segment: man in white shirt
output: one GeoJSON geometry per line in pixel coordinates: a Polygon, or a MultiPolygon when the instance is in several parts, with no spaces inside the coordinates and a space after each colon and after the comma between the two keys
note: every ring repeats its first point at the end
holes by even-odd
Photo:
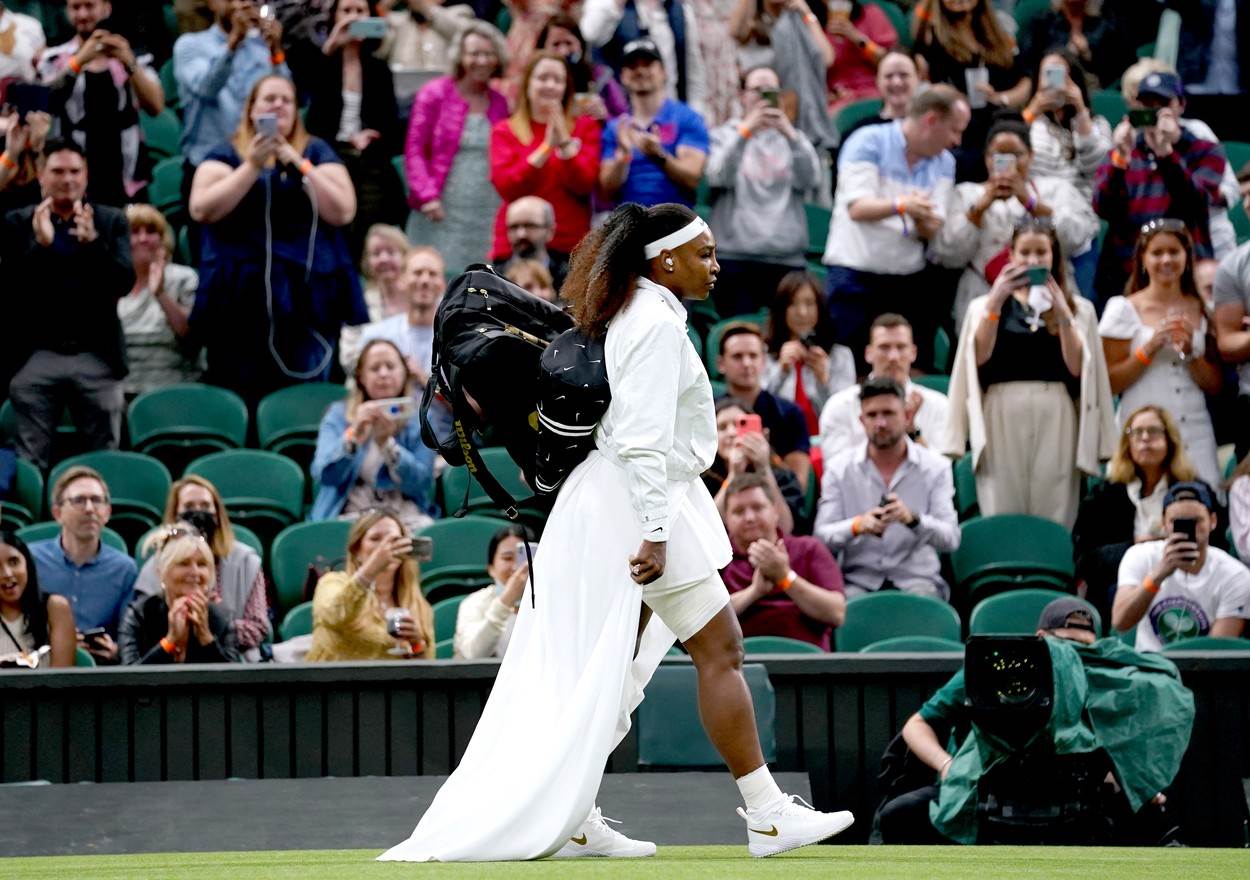
{"type": "MultiPolygon", "coordinates": [[[[900,315],[886,312],[874,320],[869,331],[869,340],[864,356],[871,369],[869,378],[888,378],[904,388],[908,435],[918,444],[927,445],[928,439],[941,436],[946,423],[948,408],[947,398],[942,393],[910,382],[910,371],[917,355],[910,322],[900,315]]],[[[846,449],[862,447],[867,438],[861,419],[860,386],[853,386],[834,394],[822,410],[819,423],[823,461],[827,462],[846,449]]]]}
{"type": "Polygon", "coordinates": [[[1217,524],[1215,497],[1206,483],[1197,481],[1173,483],[1164,499],[1164,523],[1168,539],[1135,544],[1125,554],[1119,567],[1118,588],[1112,607],[1112,627],[1121,634],[1136,626],[1135,648],[1139,651],[1159,651],[1167,644],[1199,636],[1239,638],[1250,615],[1250,570],[1220,549],[1209,545],[1209,535],[1217,524]]]}
{"type": "Polygon", "coordinates": [[[958,145],[972,115],[965,97],[948,85],[936,85],[914,95],[905,118],[887,124],[867,126],[849,136],[839,153],[835,205],[823,262],[827,267],[826,288],[839,342],[861,353],[867,340],[867,327],[875,316],[888,311],[908,314],[917,326],[922,368],[932,369],[933,339],[942,314],[951,304],[941,271],[929,268],[925,249],[944,224],[945,206],[954,183],[955,161],[949,150],[958,145]]]}
{"type": "Polygon", "coordinates": [[[860,391],[861,421],[869,439],[825,462],[820,504],[812,533],[838,555],[848,598],[889,588],[946,599],[950,589],[941,576],[938,552],[951,552],[959,546],[961,535],[953,502],[954,488],[950,464],[944,456],[913,443],[906,435],[905,395],[902,387],[890,378],[868,379],[860,391]]]}
{"type": "MultiPolygon", "coordinates": [[[[446,289],[445,263],[439,251],[433,247],[422,245],[412,248],[405,261],[401,277],[409,296],[409,310],[364,326],[360,335],[360,348],[373,339],[382,338],[393,342],[404,356],[415,382],[423,388],[428,382],[432,353],[434,315],[446,289]]],[[[343,363],[349,373],[354,369],[359,350],[353,353],[343,352],[343,363]]]]}

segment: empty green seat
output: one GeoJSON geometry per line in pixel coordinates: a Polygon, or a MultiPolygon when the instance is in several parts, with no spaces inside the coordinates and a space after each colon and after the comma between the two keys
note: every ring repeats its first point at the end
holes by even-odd
{"type": "Polygon", "coordinates": [[[181,157],[181,147],[182,125],[177,115],[172,109],[167,108],[153,117],[144,112],[140,112],[139,121],[145,144],[153,159],[173,157],[181,157]]]}
{"type": "Polygon", "coordinates": [[[182,197],[183,178],[185,171],[183,157],[175,156],[158,161],[153,169],[148,189],[150,203],[159,210],[173,226],[182,226],[187,218],[187,210],[182,197]]]}
{"type": "Polygon", "coordinates": [[[301,519],[306,479],[303,470],[287,457],[266,451],[238,449],[210,454],[197,459],[187,466],[185,474],[198,474],[213,483],[220,493],[233,521],[237,520],[253,530],[263,538],[274,536],[283,528],[301,519]]]}
{"type": "Polygon", "coordinates": [[[489,543],[493,535],[508,524],[498,519],[470,514],[460,519],[450,518],[437,521],[422,529],[420,534],[432,539],[432,560],[420,564],[422,592],[429,598],[452,589],[462,589],[490,583],[491,579],[487,572],[489,543]]]}
{"type": "Polygon", "coordinates": [[[175,473],[181,473],[188,462],[205,454],[242,447],[246,440],[248,424],[247,406],[241,397],[232,391],[207,384],[186,383],[166,386],[141,394],[130,404],[127,415],[128,431],[132,448],[161,460],[175,473]]]}
{"type": "Polygon", "coordinates": [[[138,541],[141,536],[161,522],[164,508],[172,481],[169,470],[157,459],[141,453],[112,450],[101,450],[67,458],[53,468],[48,479],[48,509],[53,508],[52,490],[62,473],[74,466],[85,466],[95,469],[105,481],[111,501],[112,507],[109,524],[123,536],[128,544],[138,541]]]}
{"type": "Polygon", "coordinates": [[[944,395],[948,394],[949,388],[950,376],[945,374],[928,374],[912,378],[913,383],[939,392],[944,395]]]}
{"type": "Polygon", "coordinates": [[[1093,115],[1105,117],[1113,130],[1126,115],[1128,108],[1126,101],[1120,90],[1104,89],[1094,92],[1090,97],[1090,108],[1093,115]]]}
{"type": "MultiPolygon", "coordinates": [[[[163,63],[159,71],[159,77],[164,95],[166,109],[176,111],[180,103],[180,97],[178,89],[173,58],[172,57],[163,63]]],[[[166,12],[172,11],[172,6],[166,6],[166,12]]]]}
{"type": "MultiPolygon", "coordinates": [[[[60,524],[54,521],[46,521],[19,528],[16,532],[17,536],[29,545],[36,542],[56,538],[60,531],[60,524]]],[[[130,553],[126,540],[117,532],[106,525],[102,530],[101,543],[127,555],[130,553]]]]}
{"type": "Polygon", "coordinates": [[[352,523],[345,520],[326,520],[294,524],[281,531],[274,539],[270,548],[270,568],[279,612],[293,608],[303,601],[303,593],[310,565],[316,565],[319,569],[342,568],[347,552],[347,537],[352,523]]]}
{"type": "Polygon", "coordinates": [[[32,524],[39,519],[43,508],[44,488],[43,478],[36,466],[27,460],[19,458],[16,461],[16,472],[12,500],[0,501],[0,521],[4,528],[13,529],[32,524]]]}
{"type": "MultiPolygon", "coordinates": [[[[969,618],[969,635],[1033,634],[1037,631],[1040,614],[1047,604],[1058,598],[1075,598],[1068,594],[1047,589],[1018,589],[988,597],[977,603],[969,618]]],[[[1097,610],[1088,603],[1084,603],[1091,616],[1096,633],[1100,636],[1103,632],[1101,618],[1097,610]]]]}
{"type": "Polygon", "coordinates": [[[840,652],[856,652],[868,645],[891,637],[924,635],[957,641],[960,637],[960,619],[958,613],[948,603],[935,598],[892,590],[861,595],[848,601],[845,622],[835,632],[836,650],[840,652]]]}
{"type": "Polygon", "coordinates": [[[299,604],[291,608],[285,615],[280,625],[279,632],[282,642],[300,636],[311,635],[314,627],[313,618],[313,603],[310,601],[299,604]]]}
{"type": "MultiPolygon", "coordinates": [[[[680,662],[660,665],[646,688],[646,696],[637,711],[638,765],[649,767],[722,767],[724,762],[708,739],[699,718],[697,704],[696,670],[692,664],[680,662]]],[[[776,761],[775,693],[763,664],[748,663],[743,666],[743,673],[751,692],[761,748],[766,761],[776,761]]]]}
{"type": "Polygon", "coordinates": [[[435,643],[435,659],[454,659],[454,638],[449,638],[435,643]]]}
{"type": "Polygon", "coordinates": [[[878,115],[882,108],[884,102],[878,98],[869,98],[847,104],[840,108],[834,116],[834,124],[839,133],[844,138],[856,124],[863,120],[878,115]]]}
{"type": "Polygon", "coordinates": [[[886,653],[890,652],[907,653],[963,652],[965,647],[963,643],[956,640],[929,636],[901,636],[879,640],[859,649],[859,653],[886,653]]]}
{"type": "Polygon", "coordinates": [[[1026,585],[1045,586],[1062,591],[1070,591],[1074,576],[1073,548],[1070,533],[1052,520],[1020,514],[1006,514],[972,519],[961,524],[962,537],[960,547],[950,556],[957,584],[976,600],[978,592],[990,590],[999,592],[1026,585]]]}
{"type": "Polygon", "coordinates": [[[449,640],[454,638],[459,607],[466,596],[462,594],[443,599],[433,604],[434,635],[436,643],[449,640]]]}
{"type": "Polygon", "coordinates": [[[346,392],[343,384],[316,382],[296,385],[271,393],[259,402],[256,414],[257,433],[259,445],[262,449],[286,455],[307,468],[312,459],[321,422],[327,410],[333,403],[343,400],[346,392]]]}
{"type": "Polygon", "coordinates": [[[975,476],[972,464],[972,455],[968,453],[956,460],[953,466],[953,479],[955,492],[954,501],[959,520],[963,522],[979,515],[979,505],[977,497],[975,476]]]}
{"type": "Polygon", "coordinates": [[[821,654],[825,653],[820,647],[809,642],[786,637],[770,636],[754,636],[743,639],[744,650],[747,655],[773,653],[810,653],[821,654]]]}
{"type": "Polygon", "coordinates": [[[808,259],[820,262],[826,248],[832,213],[830,209],[818,204],[804,203],[809,238],[806,255],[808,259]]]}
{"type": "MultiPolygon", "coordinates": [[[[1162,650],[1166,652],[1191,651],[1250,651],[1250,640],[1243,638],[1236,638],[1205,636],[1198,636],[1192,638],[1184,639],[1165,645],[1162,650]]],[[[1136,626],[1132,629],[1135,633],[1136,626]]]]}

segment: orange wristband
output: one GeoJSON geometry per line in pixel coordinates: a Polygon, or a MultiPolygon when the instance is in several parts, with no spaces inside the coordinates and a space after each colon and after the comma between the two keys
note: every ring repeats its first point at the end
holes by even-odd
{"type": "Polygon", "coordinates": [[[990,321],[996,323],[1000,321],[1000,313],[985,311],[985,318],[990,321]]]}
{"type": "Polygon", "coordinates": [[[750,138],[754,132],[744,123],[739,125],[737,130],[742,139],[746,140],[750,138]]]}
{"type": "Polygon", "coordinates": [[[1149,366],[1152,362],[1152,358],[1145,352],[1144,347],[1139,346],[1134,353],[1134,357],[1145,366],[1149,366]]]}
{"type": "Polygon", "coordinates": [[[305,158],[300,164],[298,168],[302,176],[306,176],[311,173],[314,167],[313,163],[309,159],[305,158]]]}
{"type": "Polygon", "coordinates": [[[76,56],[71,55],[67,62],[67,66],[74,75],[80,74],[82,70],[82,66],[76,56]]]}
{"type": "Polygon", "coordinates": [[[283,51],[279,50],[279,51],[271,55],[271,64],[276,67],[285,63],[286,58],[283,51]]]}
{"type": "Polygon", "coordinates": [[[853,537],[857,537],[861,531],[861,526],[860,517],[856,516],[851,520],[851,533],[853,537]]]}
{"type": "Polygon", "coordinates": [[[11,159],[6,152],[0,152],[0,166],[14,171],[18,169],[18,164],[11,159]]]}
{"type": "Polygon", "coordinates": [[[865,56],[870,58],[874,56],[877,51],[881,49],[880,45],[870,39],[861,46],[861,50],[865,56]]]}
{"type": "Polygon", "coordinates": [[[1154,595],[1158,593],[1160,589],[1159,584],[1158,586],[1148,574],[1142,582],[1142,588],[1149,594],[1154,595]]]}
{"type": "Polygon", "coordinates": [[[1031,125],[1037,119],[1036,114],[1026,108],[1021,115],[1026,124],[1031,125]]]}
{"type": "Polygon", "coordinates": [[[171,655],[176,653],[177,649],[176,644],[171,641],[166,637],[162,637],[159,642],[160,646],[164,652],[171,655]]]}
{"type": "Polygon", "coordinates": [[[1110,155],[1110,161],[1115,167],[1122,170],[1128,168],[1129,164],[1129,159],[1120,150],[1116,149],[1110,155]]]}
{"type": "Polygon", "coordinates": [[[776,583],[777,588],[784,592],[789,590],[795,582],[797,575],[793,570],[789,570],[784,578],[776,583]]]}

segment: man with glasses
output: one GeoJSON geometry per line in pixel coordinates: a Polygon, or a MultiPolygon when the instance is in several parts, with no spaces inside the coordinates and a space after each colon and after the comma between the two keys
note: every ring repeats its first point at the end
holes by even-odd
{"type": "Polygon", "coordinates": [[[505,229],[510,253],[498,272],[503,276],[513,263],[523,260],[537,261],[550,272],[554,289],[558,291],[567,273],[567,256],[554,253],[547,249],[555,230],[555,214],[552,204],[537,196],[524,196],[509,204],[505,213],[505,229]]]}
{"type": "Polygon", "coordinates": [[[91,468],[77,465],[68,469],[55,482],[52,492],[52,515],[62,527],[57,537],[31,544],[30,549],[35,561],[41,587],[45,592],[65,596],[71,604],[80,643],[100,663],[118,663],[118,647],[115,641],[121,618],[132,597],[138,569],[130,556],[104,544],[100,536],[112,513],[108,488],[100,473],[91,468]]]}

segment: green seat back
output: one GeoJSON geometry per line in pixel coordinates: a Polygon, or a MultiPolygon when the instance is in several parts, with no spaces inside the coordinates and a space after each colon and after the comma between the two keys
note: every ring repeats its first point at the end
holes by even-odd
{"type": "Polygon", "coordinates": [[[285,641],[298,636],[310,635],[313,631],[313,603],[310,601],[299,604],[291,608],[284,616],[279,629],[280,639],[285,641]]]}
{"type": "Polygon", "coordinates": [[[898,46],[907,50],[912,46],[911,29],[907,13],[893,0],[867,0],[866,5],[876,6],[886,15],[898,36],[898,46]]]}
{"type": "Polygon", "coordinates": [[[877,115],[882,110],[883,102],[880,98],[869,98],[847,104],[840,108],[834,117],[834,124],[840,135],[844,138],[856,124],[863,120],[877,115]]]}
{"type": "Polygon", "coordinates": [[[141,394],[130,405],[127,416],[128,431],[132,448],[160,459],[174,472],[181,472],[188,462],[204,454],[242,447],[247,440],[248,414],[246,403],[233,391],[211,385],[186,383],[167,386],[141,394]]]}
{"type": "MultiPolygon", "coordinates": [[[[501,512],[476,479],[471,476],[466,466],[446,467],[438,478],[438,500],[445,514],[458,510],[465,498],[466,488],[468,489],[468,510],[473,513],[480,512],[501,512]]],[[[524,481],[520,468],[503,447],[489,447],[481,450],[483,462],[488,470],[506,491],[520,504],[533,496],[533,491],[524,481]]]]}
{"type": "Polygon", "coordinates": [[[152,117],[145,112],[140,112],[139,119],[144,141],[153,159],[172,157],[181,157],[181,147],[182,125],[176,113],[171,108],[166,108],[160,113],[152,117]]]}
{"type": "Polygon", "coordinates": [[[44,483],[41,473],[35,465],[25,459],[17,458],[15,478],[11,500],[0,502],[0,522],[5,528],[14,529],[31,524],[39,520],[43,509],[44,483]]]}
{"type": "Polygon", "coordinates": [[[754,325],[765,331],[769,317],[769,311],[765,309],[755,313],[739,315],[716,323],[709,330],[705,345],[705,362],[710,381],[718,381],[723,378],[716,364],[719,353],[721,339],[726,329],[735,324],[748,323],[754,325]]]}
{"type": "Polygon", "coordinates": [[[972,519],[961,524],[962,537],[960,547],[950,556],[956,581],[971,593],[982,583],[989,582],[1024,584],[1028,582],[1049,581],[1065,588],[1072,583],[1074,575],[1072,539],[1068,531],[1050,520],[1021,514],[1008,514],[972,519]]]}
{"type": "Polygon", "coordinates": [[[93,656],[83,646],[77,646],[75,652],[75,659],[74,666],[84,668],[93,668],[97,665],[93,656]]]}
{"type": "Polygon", "coordinates": [[[296,607],[303,599],[303,590],[308,574],[309,565],[315,564],[320,568],[329,568],[345,559],[347,552],[347,537],[352,523],[343,519],[299,523],[285,528],[274,539],[270,548],[270,569],[279,612],[296,607]]]}
{"type": "Polygon", "coordinates": [[[436,643],[454,638],[458,611],[461,603],[466,595],[459,595],[447,598],[437,602],[432,607],[436,643]]]}
{"type": "Polygon", "coordinates": [[[101,450],[71,457],[61,462],[52,469],[48,479],[48,511],[52,509],[51,493],[60,475],[72,466],[83,465],[93,468],[101,474],[107,486],[113,504],[109,524],[130,544],[137,542],[142,535],[160,523],[172,481],[167,467],[157,459],[141,453],[112,450],[101,450]]]}
{"type": "Polygon", "coordinates": [[[409,195],[409,185],[406,174],[405,156],[401,155],[392,156],[391,163],[399,178],[402,183],[403,193],[406,201],[409,195]]]}
{"type": "Polygon", "coordinates": [[[1048,12],[1051,8],[1051,0],[1017,0],[1014,7],[1014,17],[1018,26],[1018,34],[1026,33],[1032,25],[1033,20],[1048,12]]]}
{"type": "Polygon", "coordinates": [[[268,394],[258,405],[256,417],[258,439],[261,449],[280,452],[293,443],[315,443],[320,424],[330,405],[343,399],[347,391],[340,383],[316,382],[296,385],[268,394]]]}
{"type": "Polygon", "coordinates": [[[428,596],[433,588],[451,583],[473,585],[489,581],[487,556],[491,537],[509,523],[495,518],[477,515],[469,515],[458,519],[450,518],[437,521],[422,529],[419,533],[433,540],[432,559],[421,564],[421,579],[423,591],[428,596]]]}
{"type": "Polygon", "coordinates": [[[770,636],[754,636],[743,639],[744,650],[747,655],[774,653],[791,653],[795,654],[810,653],[821,654],[826,653],[818,646],[809,642],[786,637],[770,636]]]}
{"type": "Polygon", "coordinates": [[[951,355],[952,349],[950,337],[944,328],[939,327],[935,333],[934,344],[934,366],[936,370],[949,372],[951,361],[951,355]]]}
{"type": "Polygon", "coordinates": [[[180,156],[175,156],[158,161],[153,169],[148,189],[149,199],[152,205],[162,212],[173,225],[181,226],[186,214],[186,207],[183,203],[182,194],[182,187],[184,172],[184,159],[180,156]]]}
{"type": "Polygon", "coordinates": [[[832,213],[830,209],[820,205],[811,203],[804,203],[808,233],[807,257],[818,262],[822,259],[827,243],[828,235],[832,213]]]}
{"type": "Polygon", "coordinates": [[[260,557],[264,562],[266,558],[266,552],[264,544],[258,535],[248,527],[232,522],[231,527],[236,541],[240,542],[253,549],[260,557]]]}
{"type": "MultiPolygon", "coordinates": [[[[969,617],[969,635],[982,635],[1031,634],[1037,632],[1039,616],[1047,604],[1058,598],[1074,598],[1067,594],[1047,589],[1017,589],[989,597],[977,603],[969,617]]],[[[1101,618],[1097,610],[1088,603],[1084,603],[1091,615],[1096,633],[1101,635],[1103,631],[1101,618]]]]}
{"type": "Polygon", "coordinates": [[[1204,636],[1198,636],[1192,638],[1184,639],[1165,645],[1162,650],[1166,652],[1189,651],[1250,651],[1250,640],[1242,638],[1235,638],[1204,636]]]}
{"type": "Polygon", "coordinates": [[[977,498],[975,474],[972,463],[972,457],[969,453],[956,460],[953,466],[953,477],[955,493],[955,505],[958,516],[961,522],[970,519],[979,515],[979,503],[977,498]]]}
{"type": "Polygon", "coordinates": [[[1102,89],[1091,94],[1090,103],[1093,115],[1104,117],[1113,129],[1117,126],[1127,113],[1127,103],[1120,90],[1102,89]]]}
{"type": "MultiPolygon", "coordinates": [[[[698,715],[696,671],[691,663],[661,664],[646,687],[646,698],[638,708],[638,762],[640,766],[663,767],[722,767],[724,762],[706,736],[698,715]]],[[[743,666],[743,673],[751,692],[762,751],[766,761],[776,760],[775,693],[763,664],[748,663],[743,666]]]]}
{"type": "Polygon", "coordinates": [[[454,638],[449,638],[435,643],[435,659],[454,659],[454,638]]]}
{"type": "Polygon", "coordinates": [[[1250,162],[1250,143],[1237,141],[1223,141],[1222,145],[1229,166],[1236,175],[1240,173],[1243,167],[1250,162]]]}
{"type": "MultiPolygon", "coordinates": [[[[56,538],[60,531],[59,523],[52,521],[46,521],[19,528],[16,532],[17,536],[29,545],[35,542],[56,538]]],[[[102,543],[124,554],[129,555],[130,551],[124,538],[116,531],[106,526],[102,529],[101,539],[102,543]]]]}
{"type": "Polygon", "coordinates": [[[186,475],[194,474],[206,478],[216,486],[232,516],[238,511],[262,509],[288,519],[288,524],[299,519],[302,512],[305,479],[303,471],[291,460],[275,453],[246,449],[236,449],[210,454],[195,460],[186,468],[186,475]]]}
{"type": "MultiPolygon", "coordinates": [[[[178,89],[173,58],[171,56],[161,67],[159,71],[159,77],[164,95],[166,109],[175,110],[180,106],[180,97],[178,89]]],[[[168,12],[172,10],[172,6],[166,8],[168,12]]]]}
{"type": "Polygon", "coordinates": [[[913,383],[930,389],[938,392],[944,395],[948,394],[949,388],[950,376],[945,374],[929,374],[912,378],[913,383]]]}
{"type": "Polygon", "coordinates": [[[929,636],[901,636],[879,640],[859,649],[859,653],[887,653],[891,652],[910,653],[963,652],[965,647],[963,643],[956,640],[929,636]]]}
{"type": "Polygon", "coordinates": [[[886,591],[861,595],[848,601],[845,622],[835,631],[836,649],[840,652],[855,652],[872,643],[891,637],[925,635],[952,640],[960,639],[960,617],[953,607],[939,599],[897,591],[886,591]]]}

